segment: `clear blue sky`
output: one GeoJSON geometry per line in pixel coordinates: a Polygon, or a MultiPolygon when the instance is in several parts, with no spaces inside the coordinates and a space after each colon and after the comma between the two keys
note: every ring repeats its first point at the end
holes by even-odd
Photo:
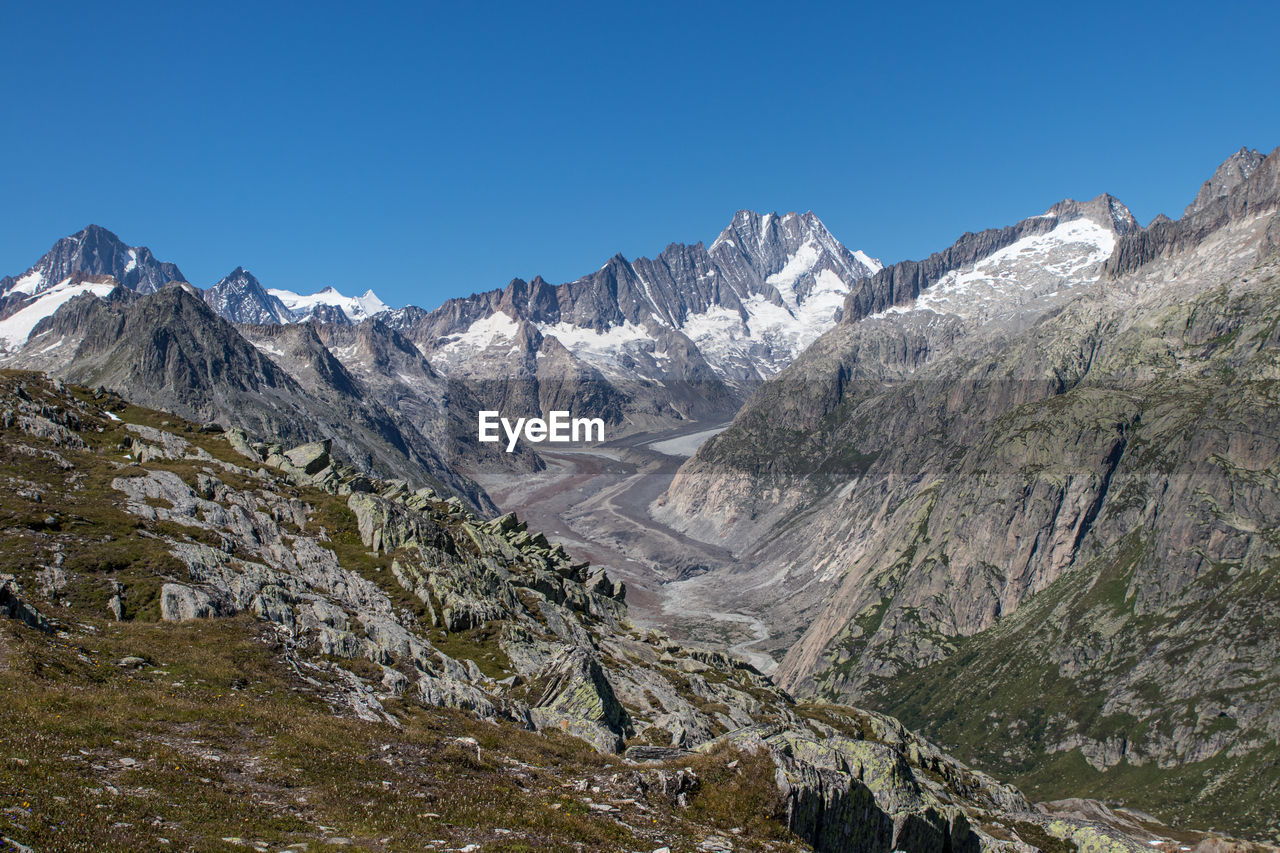
{"type": "Polygon", "coordinates": [[[349,294],[372,286],[388,303],[424,305],[539,274],[558,282],[592,271],[613,254],[653,256],[669,242],[711,241],[738,208],[815,211],[842,241],[889,262],[943,248],[964,231],[1011,223],[1061,199],[1113,192],[1144,222],[1161,211],[1176,217],[1217,163],[1244,144],[1268,151],[1280,144],[1280,3],[1130,3],[1104,3],[448,3],[362,4],[6,3],[0,13],[0,99],[5,123],[0,138],[0,274],[21,272],[60,237],[94,221],[180,265],[192,282],[205,287],[241,264],[268,285],[309,291],[332,283],[349,294]]]}

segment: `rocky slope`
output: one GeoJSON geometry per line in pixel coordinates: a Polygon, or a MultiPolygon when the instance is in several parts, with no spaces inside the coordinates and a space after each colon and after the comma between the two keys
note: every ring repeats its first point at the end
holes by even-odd
{"type": "Polygon", "coordinates": [[[485,522],[433,491],[369,478],[335,460],[323,442],[287,449],[216,431],[25,372],[0,375],[0,477],[0,545],[6,558],[0,598],[0,688],[6,693],[4,790],[22,794],[0,817],[5,843],[51,849],[83,843],[96,849],[213,848],[219,843],[277,849],[321,842],[371,849],[800,849],[843,851],[1139,850],[1155,825],[1136,823],[1140,837],[1093,820],[1034,810],[1020,792],[964,767],[889,717],[842,706],[795,703],[747,665],[630,626],[621,587],[508,516],[485,522]]]}
{"type": "MultiPolygon", "coordinates": [[[[1278,424],[1274,416],[1277,340],[1280,156],[1244,152],[1226,163],[1179,221],[1160,220],[1143,230],[1120,226],[1066,254],[1034,247],[1072,222],[1029,233],[984,232],[915,267],[900,265],[869,280],[870,301],[850,300],[846,320],[755,395],[730,429],[714,439],[683,469],[658,512],[699,536],[757,543],[741,564],[695,582],[778,626],[787,650],[776,677],[802,695],[875,701],[954,744],[966,757],[1060,796],[1067,787],[1145,804],[1171,820],[1210,820],[1267,838],[1279,831],[1275,779],[1277,718],[1275,623],[1278,424]]],[[[1094,226],[1112,202],[1091,202],[1094,226]]]]}

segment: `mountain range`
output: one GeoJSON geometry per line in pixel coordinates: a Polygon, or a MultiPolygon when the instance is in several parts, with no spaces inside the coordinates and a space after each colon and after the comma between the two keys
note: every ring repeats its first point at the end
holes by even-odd
{"type": "MultiPolygon", "coordinates": [[[[216,314],[239,326],[299,323],[356,324],[374,318],[412,341],[424,357],[487,404],[515,415],[532,415],[558,406],[601,411],[619,434],[687,420],[728,419],[756,383],[778,371],[839,319],[845,299],[854,284],[880,269],[880,263],[839,243],[813,214],[761,215],[742,210],[710,246],[673,244],[655,259],[613,257],[597,272],[561,286],[515,279],[504,289],[449,301],[432,312],[412,306],[392,311],[370,291],[353,299],[330,287],[308,296],[266,287],[241,267],[199,294],[216,314]]],[[[176,265],[158,262],[147,248],[129,247],[102,227],[91,226],[60,241],[25,273],[0,281],[0,340],[11,349],[23,346],[38,322],[81,293],[105,296],[111,282],[143,295],[184,280],[176,265]]]]}
{"type": "MultiPolygon", "coordinates": [[[[1180,216],[1140,224],[1116,197],[1061,201],[1012,225],[968,233],[927,258],[885,265],[838,242],[813,214],[738,212],[712,244],[672,244],[654,259],[613,257],[594,273],[557,286],[537,277],[427,308],[391,308],[376,297],[270,290],[242,267],[203,291],[172,265],[94,225],[63,239],[23,274],[0,279],[0,367],[41,371],[88,392],[40,385],[50,411],[75,410],[116,434],[102,401],[114,395],[187,421],[186,434],[225,435],[239,457],[218,467],[238,485],[186,484],[228,506],[267,500],[278,522],[293,492],[271,478],[284,476],[312,502],[292,519],[330,504],[310,554],[343,517],[352,561],[371,554],[402,608],[391,618],[349,590],[317,587],[282,538],[269,548],[156,472],[136,474],[133,514],[185,525],[152,500],[204,509],[204,536],[262,577],[291,576],[286,605],[268,582],[250,589],[214,554],[163,569],[175,620],[250,612],[338,657],[397,667],[424,702],[540,730],[557,726],[609,753],[632,747],[738,749],[740,728],[788,782],[787,826],[818,849],[882,849],[840,833],[858,808],[880,808],[884,849],[1124,849],[1025,817],[1025,801],[888,721],[897,716],[977,767],[1018,783],[1035,801],[1091,796],[1148,810],[1172,827],[1224,827],[1257,838],[1280,837],[1280,645],[1280,466],[1280,333],[1280,155],[1241,149],[1215,170],[1180,216]],[[728,555],[659,585],[667,601],[697,602],[699,619],[755,622],[761,670],[630,632],[621,585],[507,519],[481,523],[501,510],[481,485],[498,473],[535,486],[565,463],[524,446],[509,454],[476,440],[475,413],[487,407],[518,418],[560,408],[606,420],[612,441],[601,470],[655,457],[654,434],[706,439],[611,545],[627,553],[648,523],[676,548],[728,555]],[[851,747],[833,757],[819,742],[856,734],[896,744],[892,786],[851,747]],[[476,660],[428,663],[429,623],[476,655],[502,653],[502,672],[481,673],[476,660]],[[299,604],[299,577],[328,604],[299,604]]],[[[55,429],[14,417],[4,428],[78,444],[55,429]]],[[[135,593],[164,613],[161,589],[149,574],[135,593]]],[[[34,419],[24,384],[8,391],[14,411],[34,419]]],[[[192,545],[165,528],[172,552],[190,556],[192,545]]],[[[134,430],[171,455],[173,439],[134,430]]],[[[1104,815],[1099,802],[1069,808],[1104,815]]]]}
{"type": "Polygon", "coordinates": [[[6,696],[0,732],[7,751],[0,778],[21,803],[0,813],[3,844],[20,849],[484,849],[773,851],[967,853],[1079,849],[1140,853],[1156,834],[1165,853],[1187,840],[1212,853],[1218,839],[1177,833],[1147,816],[1080,802],[1034,806],[1020,791],[968,768],[887,716],[856,708],[794,701],[750,666],[723,653],[688,647],[630,621],[623,586],[598,569],[576,561],[512,514],[485,520],[433,490],[374,479],[335,459],[325,441],[290,447],[252,440],[237,428],[223,432],[29,371],[0,374],[0,478],[25,484],[0,496],[0,692],[6,696]]]}

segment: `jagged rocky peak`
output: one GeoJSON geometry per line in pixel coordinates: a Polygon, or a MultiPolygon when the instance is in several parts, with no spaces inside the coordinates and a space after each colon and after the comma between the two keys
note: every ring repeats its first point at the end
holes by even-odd
{"type": "Polygon", "coordinates": [[[593,273],[556,287],[539,278],[513,281],[506,288],[451,301],[427,315],[397,324],[441,367],[509,375],[533,354],[520,346],[522,323],[530,326],[522,336],[535,346],[552,337],[578,363],[612,380],[681,381],[705,376],[746,388],[779,370],[839,319],[844,297],[857,283],[880,269],[879,261],[841,245],[813,213],[763,214],[740,210],[711,245],[672,243],[656,257],[630,260],[617,253],[593,273]]]}
{"type": "Polygon", "coordinates": [[[1109,193],[1103,193],[1086,202],[1079,202],[1072,199],[1065,199],[1052,206],[1046,215],[1053,215],[1061,222],[1084,218],[1088,219],[1120,236],[1136,231],[1140,226],[1128,207],[1109,193]]]}
{"type": "Polygon", "coordinates": [[[91,224],[77,233],[58,240],[48,252],[21,276],[0,279],[0,294],[16,292],[35,295],[58,285],[77,273],[110,276],[125,287],[140,293],[152,293],[171,281],[184,281],[185,277],[175,264],[158,261],[147,247],[129,247],[112,232],[100,226],[91,224]]]}
{"type": "Polygon", "coordinates": [[[205,302],[217,313],[232,322],[254,324],[285,323],[292,321],[292,313],[281,300],[267,292],[255,276],[240,266],[202,294],[205,302]]]}
{"type": "Polygon", "coordinates": [[[759,273],[765,277],[783,272],[788,266],[812,268],[827,256],[852,278],[860,278],[877,272],[883,264],[860,251],[851,251],[839,242],[813,212],[798,213],[790,212],[780,216],[776,213],[761,214],[748,210],[740,210],[712,244],[708,251],[723,258],[735,250],[750,260],[759,273]]]}
{"type": "MultiPolygon", "coordinates": [[[[1266,155],[1243,148],[1219,166],[1178,220],[1172,221],[1165,217],[1158,217],[1144,229],[1125,236],[1107,265],[1107,274],[1116,276],[1134,271],[1158,257],[1200,245],[1209,234],[1232,222],[1244,222],[1272,212],[1280,206],[1280,147],[1266,155]]],[[[1267,239],[1271,248],[1280,247],[1280,236],[1273,232],[1267,239]]]]}
{"type": "Polygon", "coordinates": [[[1209,179],[1205,181],[1194,200],[1186,208],[1183,215],[1187,216],[1202,209],[1216,199],[1229,195],[1233,189],[1246,181],[1266,158],[1261,152],[1242,146],[1239,150],[1225,160],[1209,179]]]}
{"type": "Polygon", "coordinates": [[[219,314],[232,322],[250,324],[285,324],[312,320],[324,323],[352,324],[389,310],[370,288],[360,297],[347,297],[331,285],[315,293],[301,294],[289,290],[264,288],[256,277],[242,267],[238,268],[205,292],[205,301],[219,314]]]}

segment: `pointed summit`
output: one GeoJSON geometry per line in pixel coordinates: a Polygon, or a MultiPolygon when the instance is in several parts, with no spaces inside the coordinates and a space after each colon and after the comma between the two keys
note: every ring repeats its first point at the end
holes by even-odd
{"type": "Polygon", "coordinates": [[[0,293],[19,292],[34,296],[77,274],[110,276],[127,288],[144,294],[154,292],[170,282],[186,280],[175,264],[158,261],[147,247],[129,247],[109,229],[91,223],[79,232],[61,239],[38,261],[21,276],[0,279],[0,293]]]}
{"type": "MultiPolygon", "coordinates": [[[[838,322],[846,293],[880,269],[879,261],[841,245],[812,212],[780,214],[738,210],[713,243],[670,243],[654,258],[613,255],[592,273],[554,287],[540,278],[450,302],[401,327],[439,367],[488,378],[536,373],[551,353],[562,353],[575,370],[594,371],[622,395],[636,394],[638,410],[682,413],[682,403],[667,406],[662,397],[683,383],[725,383],[731,394],[743,393],[786,366],[798,353],[838,322]],[[517,318],[536,330],[546,344],[535,353],[523,346],[509,318],[517,318]],[[649,391],[620,390],[639,380],[649,391]]],[[[719,418],[726,396],[707,404],[719,418]]]]}
{"type": "MultiPolygon", "coordinates": [[[[784,303],[797,301],[789,288],[799,286],[799,294],[802,299],[812,287],[812,280],[824,270],[836,276],[845,284],[844,291],[855,281],[878,272],[882,264],[864,253],[851,251],[837,240],[813,212],[789,212],[781,216],[774,212],[762,214],[748,210],[739,210],[708,250],[717,261],[723,263],[745,263],[777,290],[776,297],[784,303]],[[737,261],[731,260],[735,254],[740,256],[737,261]]],[[[765,296],[773,302],[775,295],[765,292],[765,296]]]]}
{"type": "Polygon", "coordinates": [[[1194,200],[1183,212],[1184,217],[1199,211],[1218,198],[1228,195],[1233,189],[1246,181],[1266,157],[1260,152],[1243,147],[1226,159],[1204,183],[1194,200]]]}
{"type": "Polygon", "coordinates": [[[275,324],[292,322],[291,312],[280,299],[269,294],[253,274],[238,265],[231,273],[203,293],[203,299],[216,313],[233,322],[252,324],[275,324]]]}
{"type": "Polygon", "coordinates": [[[1062,223],[1081,218],[1086,218],[1120,236],[1139,230],[1139,225],[1127,206],[1114,196],[1105,192],[1088,201],[1082,202],[1071,199],[1065,199],[1055,204],[1042,217],[1032,217],[1022,222],[1035,225],[1035,220],[1051,217],[1062,223]]]}

